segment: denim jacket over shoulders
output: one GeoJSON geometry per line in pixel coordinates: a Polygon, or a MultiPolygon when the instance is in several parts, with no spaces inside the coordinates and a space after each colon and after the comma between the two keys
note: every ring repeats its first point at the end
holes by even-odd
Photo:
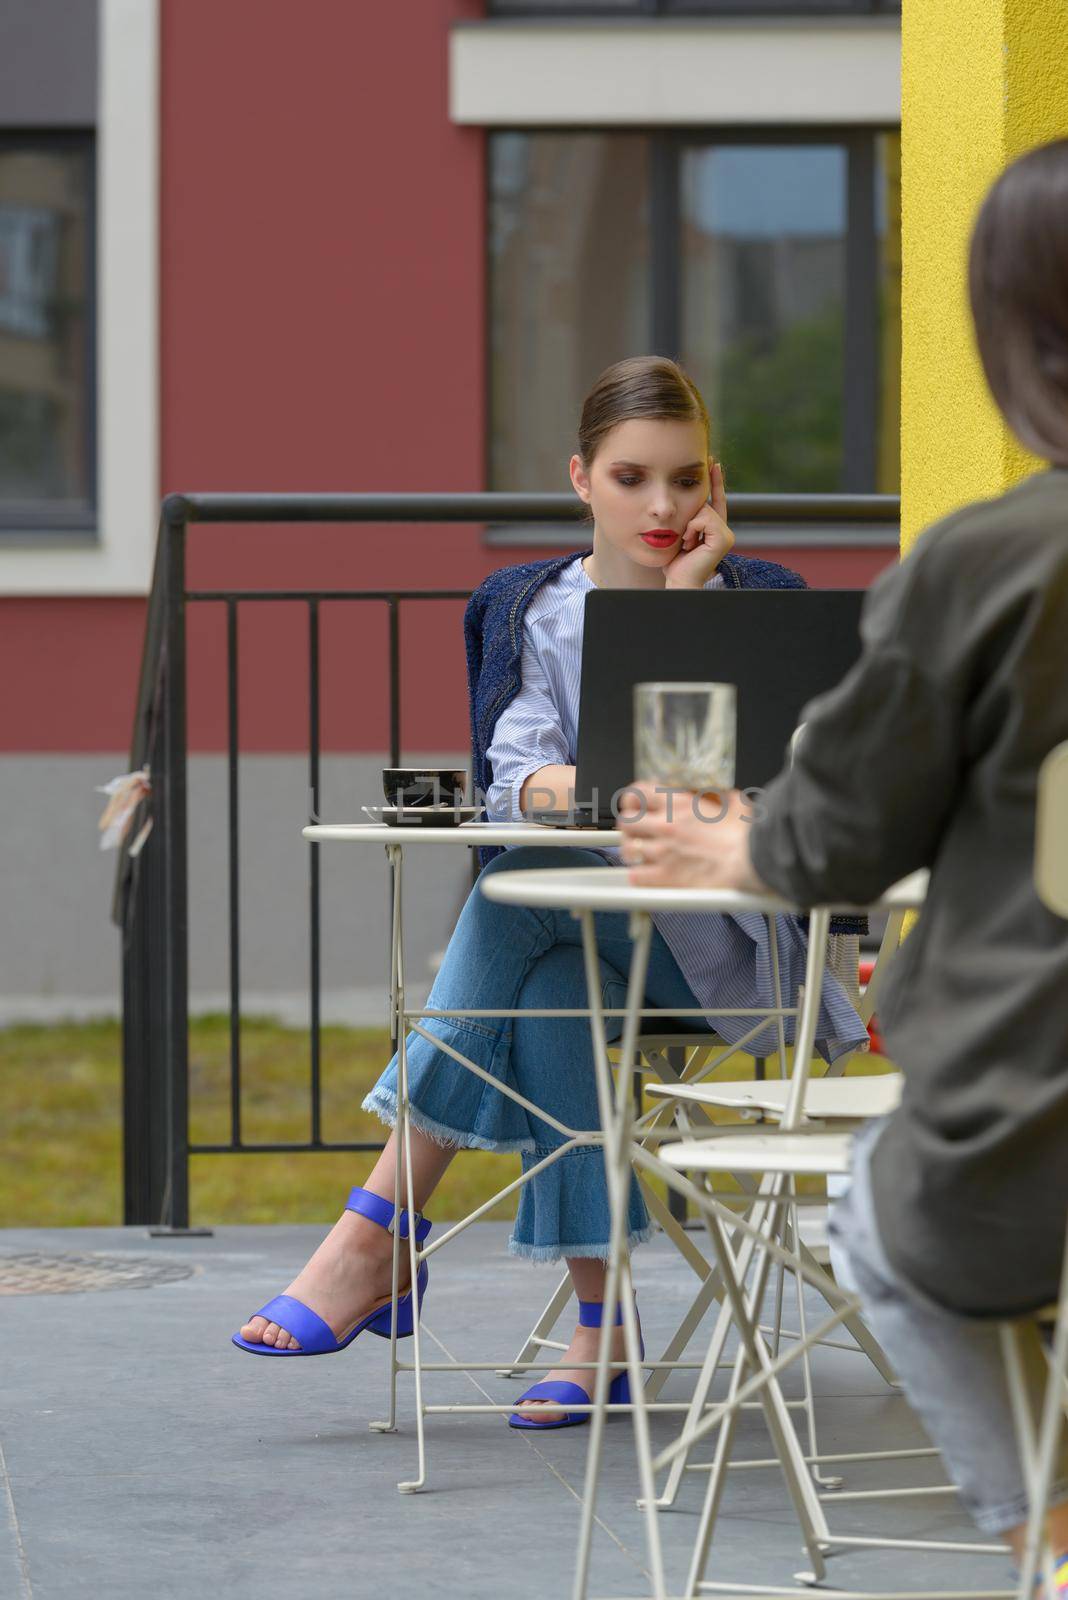
{"type": "MultiPolygon", "coordinates": [[[[506,567],[491,573],[472,595],[465,610],[464,622],[471,728],[473,778],[477,793],[487,794],[492,778],[487,756],[498,717],[520,690],[524,619],[528,605],[539,589],[565,567],[593,552],[585,550],[559,557],[506,567]]],[[[803,589],[807,587],[802,576],[778,563],[730,553],[718,566],[726,589],[803,589]]],[[[854,918],[834,918],[833,932],[866,931],[866,921],[854,918]]],[[[501,851],[497,849],[482,849],[479,853],[482,866],[501,851]]]]}

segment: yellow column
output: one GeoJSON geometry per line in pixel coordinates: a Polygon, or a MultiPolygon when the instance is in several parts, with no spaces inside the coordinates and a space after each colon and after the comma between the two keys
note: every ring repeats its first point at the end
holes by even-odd
{"type": "Polygon", "coordinates": [[[1068,133],[1068,3],[1064,0],[902,0],[902,551],[930,523],[974,499],[997,495],[1039,465],[1013,438],[989,397],[974,344],[967,295],[967,248],[974,220],[986,190],[1004,167],[1027,149],[1068,133]]]}

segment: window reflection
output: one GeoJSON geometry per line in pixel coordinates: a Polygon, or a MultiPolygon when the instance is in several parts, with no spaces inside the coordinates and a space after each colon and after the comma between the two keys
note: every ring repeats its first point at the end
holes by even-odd
{"type": "Polygon", "coordinates": [[[652,350],[654,319],[667,353],[680,356],[701,386],[712,414],[714,446],[724,459],[731,491],[770,492],[899,491],[901,242],[900,237],[900,136],[873,132],[815,141],[682,135],[669,138],[610,131],[599,133],[496,132],[490,139],[489,481],[496,488],[539,491],[564,488],[580,401],[600,371],[623,356],[652,350]],[[661,216],[678,218],[656,242],[655,269],[650,259],[650,172],[670,188],[661,216]],[[850,355],[846,371],[847,261],[850,355]]]}
{"type": "Polygon", "coordinates": [[[683,154],[680,178],[682,319],[682,356],[705,395],[712,415],[714,436],[732,489],[767,492],[829,492],[841,487],[844,293],[846,214],[846,151],[835,145],[755,146],[690,147],[683,154]]]}
{"type": "Polygon", "coordinates": [[[0,514],[10,522],[21,510],[59,504],[87,508],[92,498],[90,434],[90,365],[87,335],[87,286],[89,279],[90,140],[80,146],[52,149],[21,142],[0,148],[0,514]]]}
{"type": "Polygon", "coordinates": [[[493,488],[520,491],[564,490],[582,398],[602,370],[623,356],[645,352],[650,344],[648,241],[648,139],[622,134],[552,134],[498,133],[490,139],[490,483],[493,488]]]}

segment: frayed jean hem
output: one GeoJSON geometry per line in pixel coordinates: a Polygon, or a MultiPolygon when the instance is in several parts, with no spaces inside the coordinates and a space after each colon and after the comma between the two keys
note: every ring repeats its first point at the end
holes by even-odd
{"type": "MultiPolygon", "coordinates": [[[[535,1264],[548,1264],[560,1262],[570,1258],[597,1259],[607,1263],[610,1253],[610,1245],[607,1241],[587,1244],[532,1245],[518,1240],[513,1237],[508,1242],[508,1255],[528,1260],[535,1264]]],[[[631,1250],[651,1240],[656,1231],[655,1224],[650,1223],[642,1229],[633,1231],[628,1235],[627,1248],[631,1250]]]]}
{"type": "MultiPolygon", "coordinates": [[[[425,1115],[415,1104],[409,1102],[409,1115],[412,1126],[432,1142],[441,1146],[484,1150],[488,1152],[530,1154],[536,1149],[533,1139],[497,1141],[487,1139],[470,1131],[453,1129],[425,1115]]],[[[378,1085],[371,1090],[362,1103],[363,1110],[376,1116],[391,1129],[395,1128],[397,1119],[397,1097],[392,1091],[378,1085]]]]}
{"type": "MultiPolygon", "coordinates": [[[[979,1509],[972,1505],[968,1509],[980,1531],[994,1535],[1002,1534],[1015,1527],[1025,1524],[1030,1514],[1030,1501],[1026,1495],[1016,1500],[1001,1505],[979,1509]]],[[[1068,1479],[1061,1478],[1052,1484],[1047,1503],[1051,1509],[1068,1501],[1068,1479]]]]}

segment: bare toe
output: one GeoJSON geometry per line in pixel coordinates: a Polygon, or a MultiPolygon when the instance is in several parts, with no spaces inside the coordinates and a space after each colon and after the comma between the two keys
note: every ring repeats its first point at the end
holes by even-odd
{"type": "Polygon", "coordinates": [[[546,1402],[530,1401],[517,1407],[518,1414],[525,1419],[543,1424],[560,1420],[566,1413],[558,1407],[546,1402]]]}
{"type": "Polygon", "coordinates": [[[276,1348],[280,1340],[281,1331],[276,1323],[270,1321],[267,1325],[262,1335],[262,1342],[276,1348]]]}
{"type": "Polygon", "coordinates": [[[294,1350],[300,1349],[299,1341],[294,1336],[289,1336],[287,1348],[294,1350]]]}
{"type": "Polygon", "coordinates": [[[256,1315],[240,1329],[240,1336],[248,1342],[262,1342],[263,1333],[267,1326],[266,1318],[256,1315]]]}

